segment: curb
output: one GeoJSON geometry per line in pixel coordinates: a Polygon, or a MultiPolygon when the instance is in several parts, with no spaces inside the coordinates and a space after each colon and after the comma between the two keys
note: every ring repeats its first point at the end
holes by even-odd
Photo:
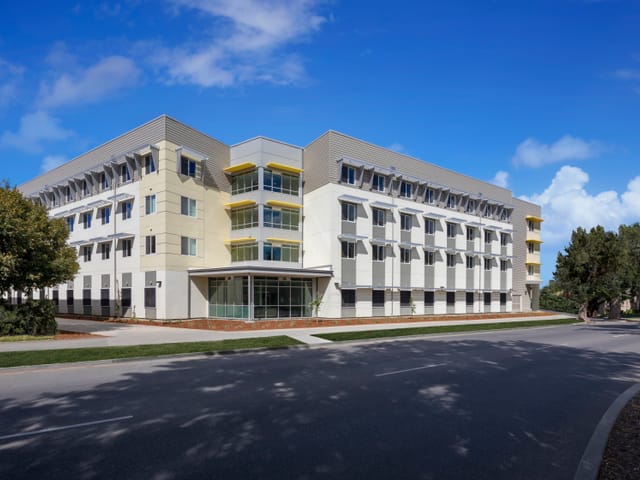
{"type": "Polygon", "coordinates": [[[640,392],[640,382],[630,387],[617,397],[607,410],[600,420],[584,452],[580,461],[575,475],[573,480],[596,480],[598,476],[601,463],[608,439],[610,433],[621,411],[632,398],[640,392]]]}

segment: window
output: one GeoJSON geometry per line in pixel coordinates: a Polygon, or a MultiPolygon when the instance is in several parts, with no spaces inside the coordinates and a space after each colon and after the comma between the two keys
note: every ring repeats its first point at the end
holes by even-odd
{"type": "Polygon", "coordinates": [[[67,217],[66,220],[67,226],[69,230],[69,232],[73,232],[74,230],[74,226],[75,216],[69,216],[71,217],[67,217]]]}
{"type": "Polygon", "coordinates": [[[148,255],[155,254],[156,252],[156,236],[154,235],[148,235],[150,236],[145,236],[145,254],[148,255]]]}
{"type": "Polygon", "coordinates": [[[59,304],[59,291],[57,290],[52,290],[52,300],[55,306],[57,307],[59,304]]]}
{"type": "Polygon", "coordinates": [[[456,254],[447,254],[447,267],[449,267],[451,268],[456,266],[456,254]]]}
{"type": "Polygon", "coordinates": [[[434,190],[429,188],[425,192],[425,202],[429,204],[433,204],[434,202],[434,190]]]}
{"type": "Polygon", "coordinates": [[[466,227],[466,237],[467,241],[473,241],[475,237],[475,229],[471,227],[466,227]]]}
{"type": "Polygon", "coordinates": [[[342,307],[355,307],[356,303],[356,291],[351,289],[352,290],[341,290],[341,293],[342,307]]]}
{"type": "Polygon", "coordinates": [[[181,155],[180,162],[180,174],[191,177],[196,177],[196,168],[197,164],[195,160],[189,158],[181,155]]]}
{"type": "Polygon", "coordinates": [[[400,226],[401,230],[406,231],[410,231],[412,227],[412,219],[411,215],[403,213],[401,213],[400,216],[400,226]]]}
{"type": "Polygon", "coordinates": [[[88,196],[90,193],[90,191],[88,183],[87,184],[86,180],[83,180],[81,183],[81,188],[83,196],[88,196]]]}
{"type": "Polygon", "coordinates": [[[535,269],[536,268],[532,265],[528,265],[527,267],[528,275],[531,276],[535,275],[536,274],[535,269]]]}
{"type": "Polygon", "coordinates": [[[503,209],[501,213],[500,220],[504,222],[505,222],[509,221],[509,217],[510,218],[508,210],[504,209],[503,209]]]}
{"type": "Polygon", "coordinates": [[[385,211],[381,209],[374,208],[372,209],[372,213],[373,225],[376,226],[384,226],[385,224],[385,211]]]}
{"type": "Polygon", "coordinates": [[[425,221],[425,234],[428,235],[434,235],[435,231],[435,220],[430,218],[426,218],[425,221]]]}
{"type": "Polygon", "coordinates": [[[132,254],[132,239],[123,239],[122,242],[122,256],[125,257],[130,257],[132,254]]]}
{"type": "Polygon", "coordinates": [[[149,195],[145,196],[145,214],[152,214],[156,213],[156,196],[154,193],[153,195],[149,195]]]}
{"type": "Polygon", "coordinates": [[[91,212],[86,212],[82,214],[82,222],[85,230],[91,228],[92,214],[91,212]]]}
{"type": "Polygon", "coordinates": [[[126,183],[130,181],[131,181],[131,177],[130,170],[128,166],[129,165],[123,164],[125,165],[121,165],[120,172],[120,177],[121,183],[126,183]]]}
{"type": "Polygon", "coordinates": [[[341,244],[342,258],[347,258],[351,259],[355,258],[355,250],[356,244],[353,242],[346,241],[342,241],[341,244]]]}
{"type": "Polygon", "coordinates": [[[535,253],[535,247],[533,243],[529,242],[528,244],[527,242],[527,249],[529,254],[531,254],[535,253]]]}
{"type": "Polygon", "coordinates": [[[244,173],[233,176],[231,182],[232,195],[234,195],[250,191],[257,190],[259,187],[258,175],[258,171],[254,169],[254,170],[244,173]]]}
{"type": "Polygon", "coordinates": [[[474,267],[475,262],[474,261],[474,257],[469,255],[467,255],[466,258],[466,268],[469,269],[473,269],[474,267]]]}
{"type": "Polygon", "coordinates": [[[264,226],[288,230],[298,230],[300,218],[299,210],[295,209],[289,209],[285,208],[279,209],[275,209],[269,206],[263,206],[263,216],[264,226]]]}
{"type": "Polygon", "coordinates": [[[456,196],[450,194],[447,199],[447,208],[451,208],[452,209],[456,208],[456,196]]]}
{"type": "Polygon", "coordinates": [[[504,233],[500,233],[500,245],[504,247],[507,246],[508,242],[508,234],[504,233]]]}
{"type": "Polygon", "coordinates": [[[82,305],[85,307],[91,307],[92,302],[91,295],[91,289],[86,287],[83,291],[82,305]]]}
{"type": "Polygon", "coordinates": [[[404,307],[406,307],[411,306],[412,302],[411,293],[411,291],[402,290],[401,292],[400,290],[400,305],[404,307]]]}
{"type": "Polygon", "coordinates": [[[409,264],[411,261],[411,249],[409,248],[402,248],[401,246],[400,251],[400,262],[404,264],[409,264]]]}
{"type": "Polygon", "coordinates": [[[342,220],[344,221],[355,222],[356,216],[356,210],[357,206],[355,204],[344,202],[342,202],[341,211],[342,209],[342,220]]]}
{"type": "Polygon", "coordinates": [[[412,184],[408,182],[404,181],[402,181],[400,185],[400,197],[409,198],[412,196],[412,184]]]}
{"type": "Polygon", "coordinates": [[[258,242],[253,242],[255,243],[251,243],[236,245],[231,245],[231,257],[233,262],[248,261],[253,261],[258,260],[258,242]]]}
{"type": "Polygon", "coordinates": [[[268,261],[298,262],[299,256],[299,245],[288,244],[274,245],[266,241],[263,246],[263,260],[268,261]]]}
{"type": "Polygon", "coordinates": [[[455,292],[446,292],[446,303],[448,306],[452,306],[455,305],[455,292]]]}
{"type": "Polygon", "coordinates": [[[89,262],[91,261],[92,249],[92,245],[84,245],[86,246],[82,246],[82,251],[83,261],[85,262],[89,262]]]}
{"type": "Polygon", "coordinates": [[[192,217],[196,217],[196,200],[188,197],[181,196],[181,215],[189,216],[192,217]]]}
{"type": "Polygon", "coordinates": [[[196,256],[196,240],[197,239],[183,236],[181,238],[181,255],[196,256]]]}
{"type": "Polygon", "coordinates": [[[373,290],[372,293],[372,306],[375,307],[384,307],[385,303],[385,291],[383,290],[373,290]]]}
{"type": "Polygon", "coordinates": [[[108,288],[102,288],[100,291],[100,306],[104,308],[108,308],[110,305],[110,298],[109,292],[110,294],[110,289],[108,288]]]}
{"type": "Polygon", "coordinates": [[[425,291],[424,294],[424,303],[425,307],[433,307],[434,305],[434,298],[435,296],[433,291],[425,291]]]}
{"type": "Polygon", "coordinates": [[[528,223],[528,229],[530,232],[534,232],[535,230],[535,225],[533,221],[529,220],[528,223]]]}
{"type": "Polygon", "coordinates": [[[380,192],[384,192],[385,190],[385,177],[382,175],[375,173],[374,174],[372,180],[372,190],[380,192]]]}
{"type": "Polygon", "coordinates": [[[109,189],[110,185],[109,184],[109,178],[105,172],[104,172],[100,174],[100,185],[102,190],[106,190],[109,189]]]}
{"type": "Polygon", "coordinates": [[[490,271],[492,267],[492,259],[490,258],[484,258],[484,270],[486,271],[490,271]]]}
{"type": "Polygon", "coordinates": [[[484,233],[484,241],[486,244],[490,244],[492,241],[492,231],[490,230],[485,230],[484,233]]]}
{"type": "Polygon", "coordinates": [[[131,218],[132,210],[132,201],[126,201],[121,204],[122,216],[122,220],[126,220],[131,218]]]}
{"type": "Polygon", "coordinates": [[[472,292],[466,292],[465,296],[466,300],[466,305],[469,306],[473,306],[474,302],[474,293],[472,292]]]}
{"type": "Polygon", "coordinates": [[[155,286],[150,286],[152,287],[147,286],[144,290],[144,307],[147,308],[155,308],[156,306],[156,290],[155,286]]]}
{"type": "Polygon", "coordinates": [[[252,207],[236,209],[231,210],[230,214],[231,218],[231,226],[232,230],[237,230],[246,228],[257,227],[259,224],[259,219],[258,206],[254,206],[252,207]]]}
{"type": "Polygon", "coordinates": [[[75,199],[74,198],[73,192],[69,186],[68,186],[66,187],[65,188],[65,198],[67,202],[71,202],[75,199]]]}
{"type": "Polygon", "coordinates": [[[506,272],[508,269],[508,262],[505,260],[501,260],[500,263],[500,271],[502,272],[506,272]]]}
{"type": "Polygon", "coordinates": [[[110,257],[110,250],[111,244],[109,243],[101,243],[100,245],[101,255],[101,259],[104,260],[108,260],[110,257]]]}
{"type": "Polygon", "coordinates": [[[471,213],[475,211],[475,201],[473,200],[468,200],[467,203],[466,207],[466,211],[467,213],[471,213]]]}
{"type": "Polygon", "coordinates": [[[455,238],[457,233],[457,225],[454,223],[450,223],[448,222],[446,223],[447,227],[447,237],[450,238],[455,238]]]}
{"type": "Polygon", "coordinates": [[[74,293],[73,289],[67,289],[66,294],[66,305],[69,306],[73,306],[74,304],[74,293]]]}
{"type": "Polygon", "coordinates": [[[155,172],[156,170],[155,162],[152,156],[148,155],[144,158],[144,162],[145,174],[149,174],[155,172]]]}
{"type": "Polygon", "coordinates": [[[485,292],[483,296],[484,298],[484,305],[489,306],[491,305],[491,293],[489,292],[485,292]]]}
{"type": "Polygon", "coordinates": [[[100,210],[101,223],[102,225],[109,224],[110,220],[110,215],[111,207],[108,206],[101,209],[100,210]]]}
{"type": "Polygon", "coordinates": [[[126,287],[121,289],[121,305],[123,309],[130,308],[132,304],[131,300],[132,298],[132,290],[130,287],[126,287]]]}
{"type": "Polygon", "coordinates": [[[385,246],[383,245],[372,245],[372,255],[373,261],[384,261],[385,259],[385,246]]]}
{"type": "Polygon", "coordinates": [[[341,172],[341,182],[344,183],[352,185],[356,184],[355,183],[355,170],[352,166],[342,165],[341,172]]]}
{"type": "Polygon", "coordinates": [[[500,304],[502,305],[506,305],[507,301],[507,294],[505,293],[500,293],[500,304]]]}
{"type": "Polygon", "coordinates": [[[486,217],[490,217],[492,214],[492,209],[491,205],[487,204],[485,207],[484,212],[484,216],[486,217]]]}
{"type": "Polygon", "coordinates": [[[434,265],[435,261],[435,252],[433,251],[425,251],[425,255],[424,262],[425,265],[430,266],[434,265]]]}
{"type": "Polygon", "coordinates": [[[299,175],[292,175],[284,173],[275,172],[265,169],[263,174],[264,182],[264,189],[270,191],[283,193],[297,196],[299,193],[299,175]]]}

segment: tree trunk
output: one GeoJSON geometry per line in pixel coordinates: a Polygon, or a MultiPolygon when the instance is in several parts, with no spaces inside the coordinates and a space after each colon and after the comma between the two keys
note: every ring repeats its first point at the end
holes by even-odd
{"type": "Polygon", "coordinates": [[[587,302],[586,302],[579,304],[578,316],[578,320],[588,323],[589,322],[589,318],[587,312],[587,302]]]}
{"type": "Polygon", "coordinates": [[[622,301],[620,297],[619,297],[612,299],[610,302],[608,319],[611,320],[616,320],[621,318],[621,307],[622,301]]]}

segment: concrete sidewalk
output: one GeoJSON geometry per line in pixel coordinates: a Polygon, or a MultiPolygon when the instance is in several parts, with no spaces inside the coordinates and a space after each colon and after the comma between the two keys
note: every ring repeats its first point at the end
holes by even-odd
{"type": "Polygon", "coordinates": [[[136,325],[61,318],[57,319],[60,330],[95,334],[102,337],[67,340],[53,340],[6,342],[0,342],[0,352],[112,346],[120,346],[185,342],[212,341],[230,339],[263,337],[285,335],[307,344],[331,343],[330,341],[313,336],[317,334],[351,331],[382,330],[434,326],[492,323],[503,323],[566,318],[571,315],[551,315],[542,317],[490,318],[479,320],[457,320],[357,325],[278,329],[270,330],[224,331],[202,330],[146,325],[136,325]]]}

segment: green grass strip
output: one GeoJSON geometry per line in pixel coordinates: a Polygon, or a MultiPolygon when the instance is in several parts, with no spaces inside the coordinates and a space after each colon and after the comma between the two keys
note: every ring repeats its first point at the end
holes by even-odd
{"type": "Polygon", "coordinates": [[[6,342],[27,341],[51,340],[55,337],[53,336],[44,336],[22,335],[17,335],[15,336],[0,336],[0,342],[6,342]]]}
{"type": "Polygon", "coordinates": [[[563,325],[577,323],[576,318],[566,318],[562,319],[523,321],[514,322],[474,324],[468,324],[406,328],[401,328],[382,330],[353,331],[322,334],[314,334],[314,336],[333,341],[343,341],[407,336],[462,332],[523,328],[540,327],[554,325],[563,325]]]}
{"type": "Polygon", "coordinates": [[[0,352],[0,368],[58,363],[63,363],[156,356],[163,355],[225,351],[239,349],[262,348],[273,348],[297,345],[303,343],[287,336],[273,336],[267,337],[246,338],[204,342],[193,342],[124,346],[100,347],[48,350],[40,350],[9,352],[0,352]]]}

